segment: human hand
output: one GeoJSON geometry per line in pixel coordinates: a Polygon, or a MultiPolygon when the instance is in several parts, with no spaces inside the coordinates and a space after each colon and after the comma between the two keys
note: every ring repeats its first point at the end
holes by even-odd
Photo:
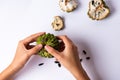
{"type": "Polygon", "coordinates": [[[17,68],[22,68],[26,63],[30,57],[38,52],[42,47],[41,43],[40,45],[38,45],[34,46],[29,44],[35,41],[36,41],[37,37],[44,34],[44,32],[39,32],[41,33],[37,33],[30,36],[20,41],[19,41],[15,56],[12,62],[13,67],[14,66],[17,66],[17,68]]]}
{"type": "Polygon", "coordinates": [[[29,44],[35,41],[36,41],[37,37],[44,34],[44,32],[40,32],[42,33],[37,33],[30,36],[20,41],[19,41],[15,56],[11,64],[4,70],[0,73],[0,80],[10,80],[10,78],[20,70],[26,63],[30,57],[39,51],[42,47],[41,43],[40,45],[38,45],[34,46],[29,44]]]}
{"type": "Polygon", "coordinates": [[[77,80],[89,80],[88,76],[87,75],[81,65],[79,59],[78,51],[76,45],[66,36],[58,36],[58,38],[60,38],[63,42],[65,47],[63,51],[61,52],[58,51],[47,45],[46,47],[45,45],[45,49],[51,54],[65,67],[75,76],[77,80]]]}

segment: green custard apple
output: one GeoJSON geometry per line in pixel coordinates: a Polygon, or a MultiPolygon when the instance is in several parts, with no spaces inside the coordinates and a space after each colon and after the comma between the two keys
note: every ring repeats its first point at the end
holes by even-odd
{"type": "Polygon", "coordinates": [[[53,58],[53,56],[45,50],[44,46],[47,45],[51,46],[52,47],[57,50],[59,50],[60,44],[59,39],[58,41],[57,37],[52,34],[48,33],[49,34],[43,34],[43,35],[38,37],[36,42],[38,43],[36,44],[42,44],[43,46],[43,47],[39,52],[38,54],[43,57],[48,58],[53,58]]]}

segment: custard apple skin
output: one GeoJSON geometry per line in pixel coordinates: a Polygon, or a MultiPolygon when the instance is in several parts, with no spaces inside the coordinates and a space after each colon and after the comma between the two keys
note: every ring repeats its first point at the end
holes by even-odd
{"type": "Polygon", "coordinates": [[[39,52],[38,54],[43,57],[48,58],[53,58],[53,56],[45,50],[44,46],[47,45],[51,46],[52,47],[57,50],[59,50],[59,48],[60,44],[58,39],[57,38],[57,37],[52,34],[48,33],[49,34],[44,34],[38,37],[36,41],[37,44],[42,44],[43,46],[43,47],[39,52]]]}

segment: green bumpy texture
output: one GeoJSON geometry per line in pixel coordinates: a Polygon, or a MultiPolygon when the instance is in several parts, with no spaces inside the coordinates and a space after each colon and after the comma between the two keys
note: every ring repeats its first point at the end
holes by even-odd
{"type": "Polygon", "coordinates": [[[58,39],[52,34],[48,33],[49,34],[45,34],[43,35],[38,37],[36,42],[38,43],[36,44],[42,44],[43,46],[43,47],[39,52],[38,54],[43,57],[48,58],[53,58],[53,56],[45,50],[44,46],[47,45],[51,46],[52,47],[57,50],[59,50],[59,48],[60,44],[58,39]]]}

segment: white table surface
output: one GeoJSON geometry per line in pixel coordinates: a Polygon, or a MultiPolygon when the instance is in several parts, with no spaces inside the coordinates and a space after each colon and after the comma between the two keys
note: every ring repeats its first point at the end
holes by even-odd
{"type": "MultiPolygon", "coordinates": [[[[31,34],[39,32],[43,32],[52,33],[56,35],[68,35],[78,47],[80,55],[83,60],[82,64],[89,76],[90,76],[91,80],[120,80],[120,28],[120,1],[118,0],[105,0],[107,4],[110,8],[111,12],[110,16],[103,20],[99,21],[94,21],[90,19],[87,15],[88,8],[88,4],[90,0],[79,0],[79,7],[75,11],[70,13],[66,13],[61,11],[58,4],[58,0],[0,0],[0,72],[8,66],[11,62],[15,54],[16,49],[18,41],[22,39],[23,39],[31,34]],[[61,31],[54,31],[51,27],[52,18],[57,15],[61,16],[64,18],[65,22],[65,29],[61,31]],[[86,50],[87,51],[87,55],[82,55],[82,50],[86,50]],[[85,58],[88,56],[92,57],[91,58],[88,62],[85,58]]],[[[54,63],[54,59],[47,59],[41,58],[38,56],[33,56],[23,69],[14,76],[14,80],[75,80],[74,78],[63,66],[60,68],[54,63]],[[43,62],[45,64],[42,66],[38,66],[38,64],[43,62]]]]}

